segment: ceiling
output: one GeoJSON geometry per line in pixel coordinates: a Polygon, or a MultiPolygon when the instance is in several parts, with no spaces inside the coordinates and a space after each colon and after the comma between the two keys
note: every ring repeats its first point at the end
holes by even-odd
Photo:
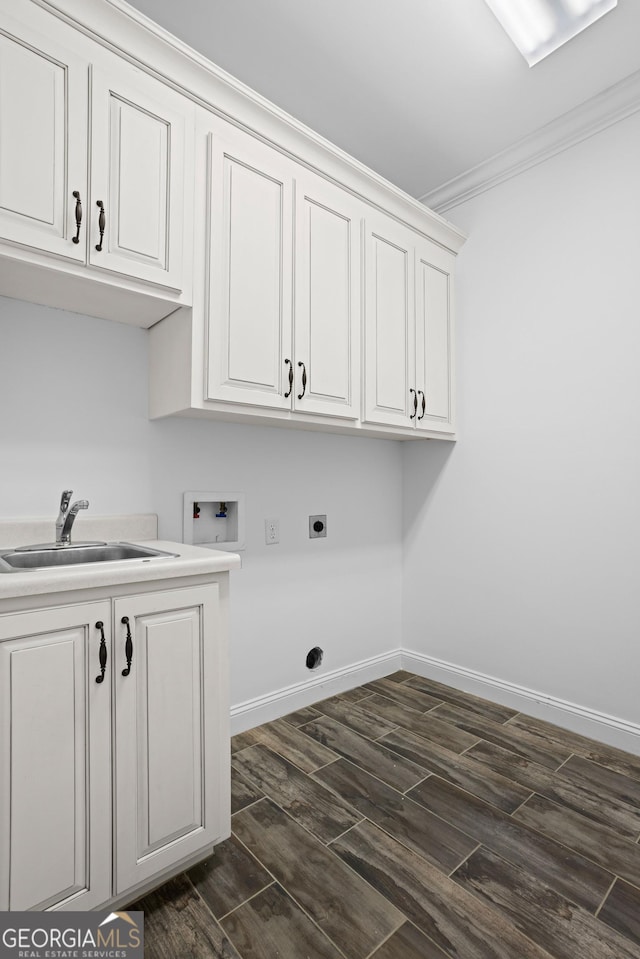
{"type": "Polygon", "coordinates": [[[131,4],[249,86],[415,197],[421,197],[537,130],[640,69],[640,1],[620,0],[616,8],[560,49],[530,69],[482,0],[329,0],[130,0],[131,4]]]}

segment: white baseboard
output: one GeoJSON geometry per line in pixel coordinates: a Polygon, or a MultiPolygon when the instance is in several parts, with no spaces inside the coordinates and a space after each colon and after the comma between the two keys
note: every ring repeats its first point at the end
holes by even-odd
{"type": "Polygon", "coordinates": [[[328,672],[323,672],[321,667],[305,681],[285,687],[263,696],[237,704],[231,708],[231,731],[233,735],[275,719],[336,694],[382,677],[400,668],[401,660],[401,650],[397,649],[348,666],[328,672]]]}
{"type": "Polygon", "coordinates": [[[403,669],[494,701],[604,743],[640,755],[640,725],[632,722],[531,689],[414,651],[403,650],[401,657],[403,669]]]}

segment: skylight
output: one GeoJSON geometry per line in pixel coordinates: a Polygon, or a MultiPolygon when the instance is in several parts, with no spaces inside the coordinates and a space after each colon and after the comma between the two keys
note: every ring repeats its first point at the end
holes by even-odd
{"type": "Polygon", "coordinates": [[[528,62],[532,66],[589,26],[617,5],[617,0],[485,0],[509,36],[528,62]]]}

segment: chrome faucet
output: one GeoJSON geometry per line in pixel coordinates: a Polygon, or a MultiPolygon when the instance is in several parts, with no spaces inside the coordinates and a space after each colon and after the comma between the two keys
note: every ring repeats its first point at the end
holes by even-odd
{"type": "Polygon", "coordinates": [[[72,490],[64,490],[61,496],[60,511],[56,523],[56,545],[69,545],[71,541],[71,531],[77,514],[80,509],[86,509],[90,506],[88,500],[78,500],[69,507],[70,500],[73,492],[72,490]]]}

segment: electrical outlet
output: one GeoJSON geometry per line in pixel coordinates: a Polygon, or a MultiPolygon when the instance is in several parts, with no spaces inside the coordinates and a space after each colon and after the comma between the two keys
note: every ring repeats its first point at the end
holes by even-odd
{"type": "Polygon", "coordinates": [[[273,545],[279,543],[279,519],[275,518],[268,519],[265,519],[265,541],[266,545],[273,545]]]}
{"type": "Polygon", "coordinates": [[[322,538],[327,536],[327,517],[325,513],[320,515],[309,516],[309,538],[322,538]]]}

